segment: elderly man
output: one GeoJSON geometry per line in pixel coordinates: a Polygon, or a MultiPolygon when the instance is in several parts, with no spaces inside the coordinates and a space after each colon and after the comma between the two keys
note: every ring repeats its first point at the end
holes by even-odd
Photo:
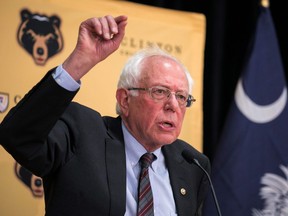
{"type": "Polygon", "coordinates": [[[187,162],[182,155],[183,150],[191,152],[204,168],[210,171],[209,159],[184,141],[178,139],[186,109],[195,101],[190,94],[192,87],[192,80],[188,72],[178,60],[156,47],[148,48],[140,51],[130,58],[121,73],[116,94],[118,118],[102,117],[98,112],[71,101],[80,87],[80,79],[93,67],[117,50],[124,36],[127,20],[126,16],[113,17],[106,16],[99,18],[92,18],[81,23],[76,47],[63,64],[52,70],[10,111],[1,124],[0,129],[0,143],[20,164],[42,178],[45,192],[46,215],[59,216],[85,215],[114,216],[153,215],[157,216],[180,215],[201,215],[201,208],[208,186],[207,178],[198,167],[187,162]]]}

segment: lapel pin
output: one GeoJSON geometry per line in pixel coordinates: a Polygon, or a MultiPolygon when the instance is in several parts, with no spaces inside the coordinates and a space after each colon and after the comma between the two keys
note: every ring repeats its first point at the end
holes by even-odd
{"type": "Polygon", "coordinates": [[[180,192],[183,196],[186,195],[186,189],[182,188],[181,187],[180,192]]]}

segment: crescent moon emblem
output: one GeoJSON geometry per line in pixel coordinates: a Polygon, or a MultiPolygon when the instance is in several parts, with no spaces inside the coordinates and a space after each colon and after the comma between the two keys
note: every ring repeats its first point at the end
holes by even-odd
{"type": "Polygon", "coordinates": [[[277,100],[270,104],[262,106],[257,104],[249,98],[249,97],[245,92],[243,88],[242,81],[243,80],[239,79],[236,89],[235,94],[235,101],[237,106],[241,112],[246,118],[255,123],[266,123],[271,121],[278,117],[281,113],[285,107],[287,102],[287,89],[285,86],[284,88],[281,95],[280,96],[277,100]]]}

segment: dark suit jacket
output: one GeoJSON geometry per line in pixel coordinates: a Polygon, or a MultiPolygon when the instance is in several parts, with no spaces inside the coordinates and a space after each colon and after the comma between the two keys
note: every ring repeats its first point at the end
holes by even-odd
{"type": "MultiPolygon", "coordinates": [[[[46,215],[61,216],[83,215],[87,216],[92,215],[106,216],[111,215],[119,216],[125,214],[126,188],[126,172],[125,149],[121,125],[121,118],[103,117],[96,111],[71,101],[77,92],[70,92],[60,87],[54,80],[49,72],[24,98],[18,105],[11,110],[0,125],[0,142],[7,151],[21,164],[35,174],[43,178],[45,193],[46,215]]],[[[197,166],[187,163],[181,155],[183,149],[189,149],[206,169],[210,172],[210,165],[208,159],[184,141],[176,140],[175,142],[162,148],[169,172],[178,215],[182,216],[195,215],[203,200],[208,186],[207,178],[197,166]]]]}

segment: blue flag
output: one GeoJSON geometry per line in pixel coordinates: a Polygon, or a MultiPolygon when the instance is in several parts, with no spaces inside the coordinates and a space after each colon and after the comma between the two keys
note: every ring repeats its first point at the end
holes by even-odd
{"type": "MultiPolygon", "coordinates": [[[[276,35],[272,19],[269,8],[261,7],[261,11],[259,16],[252,48],[235,91],[235,96],[226,120],[220,142],[213,161],[211,177],[213,182],[219,203],[220,208],[223,216],[281,216],[288,215],[288,117],[287,94],[286,82],[276,35]]],[[[212,197],[208,197],[204,207],[204,216],[210,216],[218,215],[212,197]]]]}

